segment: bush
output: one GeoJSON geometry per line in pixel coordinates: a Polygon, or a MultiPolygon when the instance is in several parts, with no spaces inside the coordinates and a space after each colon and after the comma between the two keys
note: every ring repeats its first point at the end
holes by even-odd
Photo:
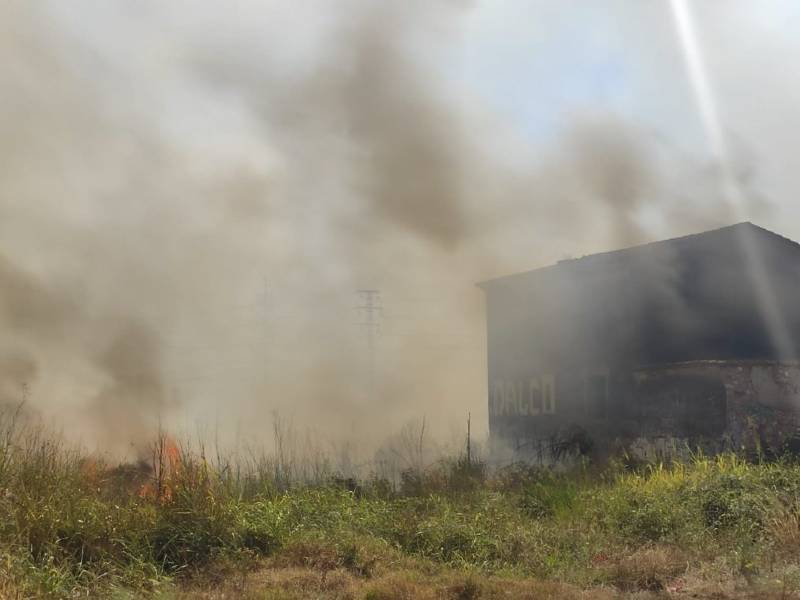
{"type": "Polygon", "coordinates": [[[574,509],[578,493],[577,484],[566,477],[557,476],[549,472],[543,472],[540,479],[528,482],[523,486],[520,501],[521,510],[526,514],[535,518],[545,518],[557,516],[565,516],[574,509]]]}

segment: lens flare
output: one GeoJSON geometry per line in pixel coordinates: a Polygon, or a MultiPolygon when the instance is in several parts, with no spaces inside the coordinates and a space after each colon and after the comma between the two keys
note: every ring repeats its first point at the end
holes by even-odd
{"type": "MultiPolygon", "coordinates": [[[[688,0],[669,0],[677,35],[684,58],[692,91],[710,147],[711,156],[720,168],[722,192],[738,222],[747,219],[746,203],[743,191],[731,168],[725,137],[721,124],[713,89],[707,72],[688,0]]],[[[778,303],[773,285],[766,270],[763,257],[755,239],[747,229],[741,229],[740,240],[748,276],[752,282],[761,312],[775,351],[782,358],[796,358],[796,351],[783,314],[778,303]]]]}

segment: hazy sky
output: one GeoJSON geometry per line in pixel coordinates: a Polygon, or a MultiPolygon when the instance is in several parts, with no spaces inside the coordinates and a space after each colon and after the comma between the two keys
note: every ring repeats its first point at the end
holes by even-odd
{"type": "MultiPolygon", "coordinates": [[[[708,147],[690,89],[668,1],[611,0],[596,2],[554,2],[503,0],[496,2],[477,2],[469,18],[460,77],[536,145],[546,146],[559,136],[577,114],[610,112],[639,125],[681,152],[702,158],[708,156],[708,147]]],[[[757,188],[775,205],[775,213],[759,221],[796,239],[800,234],[800,205],[795,198],[800,176],[800,153],[796,152],[794,134],[800,124],[800,41],[796,34],[800,21],[800,5],[790,0],[690,2],[724,129],[734,152],[751,163],[757,188]]]]}

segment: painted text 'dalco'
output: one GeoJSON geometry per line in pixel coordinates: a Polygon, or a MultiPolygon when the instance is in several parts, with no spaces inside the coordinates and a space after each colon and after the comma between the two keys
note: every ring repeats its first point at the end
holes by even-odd
{"type": "Polygon", "coordinates": [[[489,401],[489,411],[491,416],[536,416],[555,413],[555,377],[549,374],[532,378],[527,381],[513,381],[495,380],[492,385],[489,401]]]}

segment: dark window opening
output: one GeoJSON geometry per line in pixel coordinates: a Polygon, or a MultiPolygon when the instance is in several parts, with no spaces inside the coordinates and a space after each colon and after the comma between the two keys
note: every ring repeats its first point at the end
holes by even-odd
{"type": "Polygon", "coordinates": [[[584,394],[586,406],[588,414],[595,418],[606,418],[608,406],[608,376],[605,374],[597,374],[592,374],[586,375],[584,381],[584,394]]]}

